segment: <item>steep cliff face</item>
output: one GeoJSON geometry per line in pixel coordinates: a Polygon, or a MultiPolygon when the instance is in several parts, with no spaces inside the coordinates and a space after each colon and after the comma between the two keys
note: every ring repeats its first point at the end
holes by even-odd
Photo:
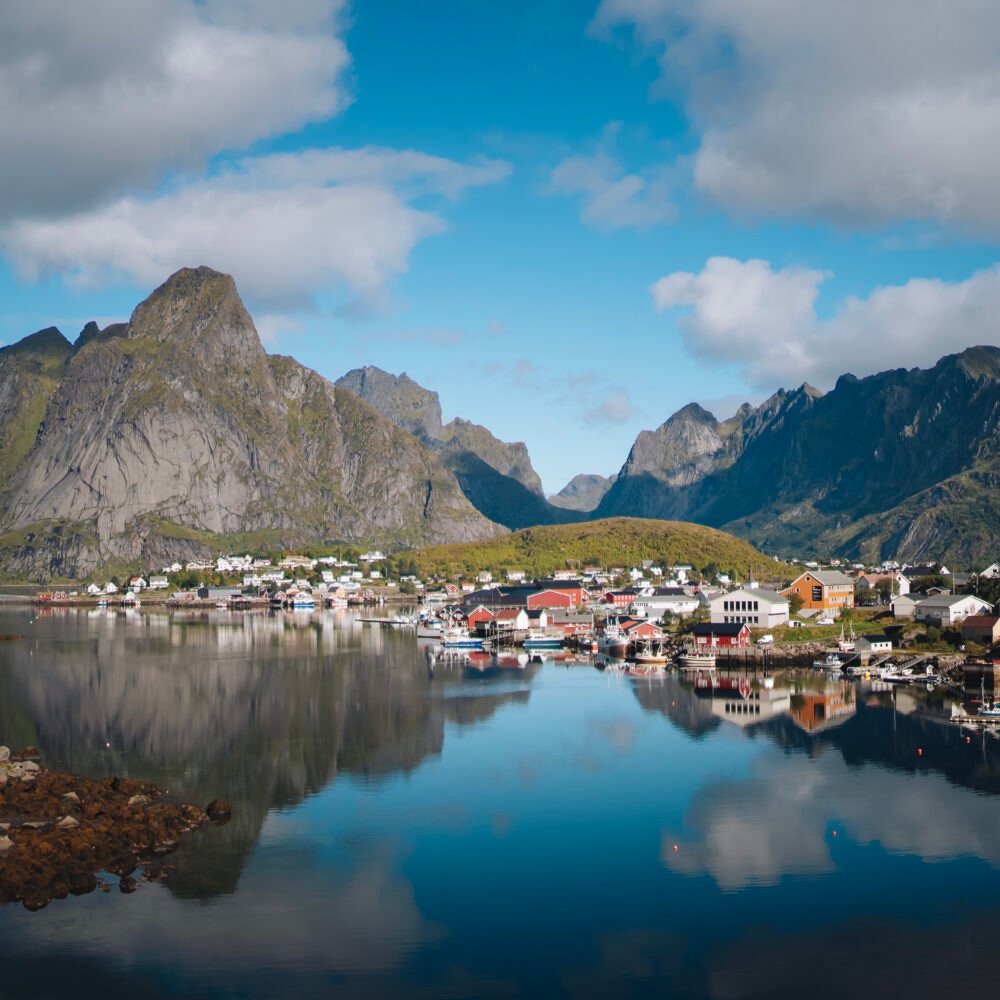
{"type": "Polygon", "coordinates": [[[337,380],[335,384],[352,392],[405,430],[427,443],[439,441],[442,433],[442,421],[440,401],[437,393],[424,388],[410,378],[406,373],[396,376],[374,366],[367,366],[351,371],[337,380]]]}
{"type": "Polygon", "coordinates": [[[337,386],[351,391],[399,426],[417,437],[440,455],[444,464],[456,477],[466,497],[483,515],[512,529],[567,520],[566,514],[546,502],[540,478],[532,466],[526,445],[521,442],[508,443],[499,440],[485,427],[460,418],[442,425],[439,395],[420,386],[405,374],[396,376],[373,367],[352,370],[336,381],[337,386]]]}
{"type": "Polygon", "coordinates": [[[729,530],[770,551],[874,557],[901,556],[975,559],[1000,547],[1000,527],[989,485],[1000,477],[1000,349],[981,347],[944,358],[930,370],[896,370],[861,379],[845,374],[825,396],[806,385],[793,392],[779,392],[757,409],[745,405],[735,417],[721,425],[704,412],[685,408],[654,433],[641,435],[617,482],[596,513],[684,518],[729,530]]]}
{"type": "Polygon", "coordinates": [[[11,471],[19,465],[33,448],[51,396],[62,379],[73,350],[70,344],[56,328],[49,328],[31,335],[14,345],[0,349],[0,488],[6,485],[11,471]]]}
{"type": "Polygon", "coordinates": [[[191,531],[222,535],[274,531],[301,538],[405,542],[482,539],[498,530],[471,507],[439,459],[377,412],[290,359],[268,358],[230,277],[206,268],[179,271],[137,308],[128,324],[81,337],[50,399],[36,441],[11,474],[4,498],[5,532],[43,531],[55,521],[72,525],[75,539],[93,536],[60,570],[76,576],[107,560],[130,560],[192,546],[191,531]]]}

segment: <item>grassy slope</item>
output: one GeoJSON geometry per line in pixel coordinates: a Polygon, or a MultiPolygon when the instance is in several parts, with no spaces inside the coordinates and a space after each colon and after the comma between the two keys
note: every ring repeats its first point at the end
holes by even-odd
{"type": "Polygon", "coordinates": [[[700,569],[714,562],[722,572],[728,572],[735,578],[745,580],[750,567],[759,580],[781,575],[780,566],[745,542],[718,530],[688,523],[619,517],[590,522],[529,528],[486,542],[429,547],[409,553],[420,575],[470,573],[489,568],[496,578],[503,569],[523,570],[530,576],[542,576],[569,567],[591,565],[628,568],[649,559],[664,567],[676,564],[688,564],[700,569]]]}

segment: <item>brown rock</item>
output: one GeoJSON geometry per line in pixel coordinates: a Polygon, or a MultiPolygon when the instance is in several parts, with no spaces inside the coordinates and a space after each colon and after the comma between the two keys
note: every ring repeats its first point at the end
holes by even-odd
{"type": "Polygon", "coordinates": [[[122,893],[127,894],[135,892],[138,887],[138,883],[136,879],[130,876],[124,876],[119,883],[119,888],[122,893]]]}
{"type": "Polygon", "coordinates": [[[231,818],[232,812],[230,804],[226,800],[219,798],[211,801],[206,808],[205,812],[211,821],[217,825],[221,825],[227,822],[231,818]]]}

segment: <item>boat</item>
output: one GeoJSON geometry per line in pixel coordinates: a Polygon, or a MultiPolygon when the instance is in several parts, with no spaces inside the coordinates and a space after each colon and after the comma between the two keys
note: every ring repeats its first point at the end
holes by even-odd
{"type": "Polygon", "coordinates": [[[544,632],[530,629],[523,642],[523,648],[527,650],[533,650],[558,649],[562,647],[563,640],[561,636],[557,635],[550,635],[544,632]]]}
{"type": "Polygon", "coordinates": [[[315,601],[311,593],[304,592],[293,593],[289,594],[288,606],[293,609],[310,609],[315,608],[315,601]]]}
{"type": "Polygon", "coordinates": [[[705,652],[689,650],[678,656],[678,662],[681,668],[686,669],[714,669],[716,665],[716,654],[713,652],[705,652]]]}
{"type": "Polygon", "coordinates": [[[821,660],[815,660],[813,664],[814,668],[840,673],[843,670],[844,662],[837,653],[831,651],[827,653],[825,659],[821,660]]]}
{"type": "Polygon", "coordinates": [[[439,619],[424,619],[417,622],[417,638],[430,639],[441,639],[446,628],[444,622],[439,619]]]}
{"type": "Polygon", "coordinates": [[[468,629],[455,627],[444,630],[441,639],[442,645],[446,648],[458,648],[477,649],[482,647],[484,643],[484,637],[473,636],[468,629]]]}
{"type": "Polygon", "coordinates": [[[625,658],[629,644],[629,638],[622,628],[617,617],[607,618],[603,629],[597,638],[598,651],[606,655],[618,658],[625,658]]]}
{"type": "Polygon", "coordinates": [[[668,653],[661,642],[648,638],[639,641],[637,646],[631,657],[637,664],[654,665],[665,665],[668,659],[668,653]]]}
{"type": "Polygon", "coordinates": [[[840,638],[837,641],[838,649],[842,652],[855,652],[856,637],[853,628],[853,622],[850,626],[849,634],[845,636],[844,628],[842,624],[840,638]]]}
{"type": "Polygon", "coordinates": [[[994,697],[993,699],[987,699],[985,695],[984,681],[981,677],[981,692],[980,707],[977,713],[978,717],[992,719],[1000,719],[1000,701],[994,697]]]}

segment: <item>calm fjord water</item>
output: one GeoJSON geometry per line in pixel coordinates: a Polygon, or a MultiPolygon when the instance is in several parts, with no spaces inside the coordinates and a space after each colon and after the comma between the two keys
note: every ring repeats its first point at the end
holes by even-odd
{"type": "Polygon", "coordinates": [[[0,645],[0,743],[39,745],[49,765],[94,775],[115,773],[155,781],[186,802],[229,798],[234,819],[185,837],[165,880],[127,896],[112,891],[54,902],[36,914],[14,905],[0,908],[0,996],[269,996],[586,997],[663,995],[701,997],[982,995],[1000,974],[1000,741],[964,734],[941,720],[946,707],[905,694],[877,695],[840,684],[790,695],[753,717],[727,712],[724,701],[700,697],[674,676],[650,681],[618,678],[585,665],[468,666],[429,659],[412,635],[360,624],[350,614],[80,613],[36,617],[28,610],[0,613],[0,632],[26,636],[0,645]]]}

